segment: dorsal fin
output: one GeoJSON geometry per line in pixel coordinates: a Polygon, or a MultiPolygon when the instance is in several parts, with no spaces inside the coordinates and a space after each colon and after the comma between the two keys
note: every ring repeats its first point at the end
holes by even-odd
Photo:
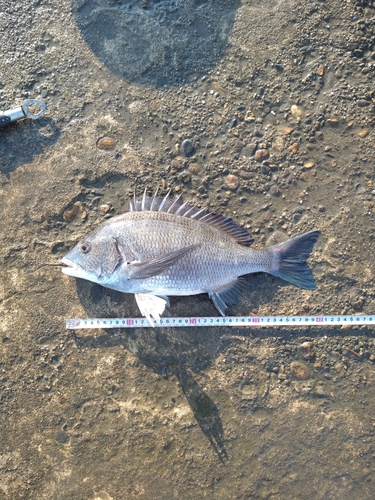
{"type": "Polygon", "coordinates": [[[239,226],[230,218],[212,213],[205,209],[199,208],[182,201],[180,196],[174,200],[170,198],[170,190],[164,198],[157,197],[157,190],[153,197],[148,197],[145,190],[142,198],[138,200],[134,197],[130,202],[130,211],[159,211],[173,214],[203,222],[215,227],[223,231],[232,237],[240,244],[246,246],[250,246],[254,240],[245,229],[239,226]]]}

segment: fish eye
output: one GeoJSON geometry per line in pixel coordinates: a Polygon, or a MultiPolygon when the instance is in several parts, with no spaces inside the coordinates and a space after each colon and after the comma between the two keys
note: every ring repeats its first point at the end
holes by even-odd
{"type": "Polygon", "coordinates": [[[82,243],[80,247],[80,251],[83,253],[88,253],[91,249],[91,244],[89,242],[85,242],[83,243],[82,243]]]}

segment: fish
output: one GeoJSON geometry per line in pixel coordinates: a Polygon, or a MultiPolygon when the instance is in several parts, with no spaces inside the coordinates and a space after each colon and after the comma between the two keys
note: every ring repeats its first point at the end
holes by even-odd
{"type": "Polygon", "coordinates": [[[229,217],[217,214],[182,201],[180,197],[172,199],[169,192],[165,197],[149,196],[145,193],[141,199],[130,199],[128,211],[105,221],[79,243],[61,260],[62,272],[66,275],[87,280],[117,291],[134,294],[140,313],[154,326],[169,305],[169,296],[186,296],[207,293],[220,314],[224,316],[228,307],[236,305],[248,283],[247,274],[262,272],[267,273],[305,289],[312,290],[317,287],[311,269],[306,262],[321,232],[314,230],[298,235],[286,241],[261,249],[250,248],[254,239],[244,228],[238,225],[229,217]]]}

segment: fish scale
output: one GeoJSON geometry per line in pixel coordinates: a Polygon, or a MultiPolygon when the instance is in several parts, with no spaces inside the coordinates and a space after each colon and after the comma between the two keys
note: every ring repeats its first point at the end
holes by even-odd
{"type": "Polygon", "coordinates": [[[192,295],[204,292],[209,294],[219,312],[224,315],[227,307],[237,302],[245,286],[243,275],[259,272],[270,273],[303,288],[315,289],[315,281],[306,261],[319,235],[319,231],[311,231],[276,245],[260,250],[250,248],[253,238],[231,219],[182,202],[178,199],[151,197],[144,196],[140,201],[135,200],[130,203],[130,211],[107,220],[72,249],[61,261],[66,266],[62,269],[65,274],[86,279],[118,291],[134,294],[141,312],[152,322],[152,318],[158,320],[168,301],[168,295],[192,295]]]}

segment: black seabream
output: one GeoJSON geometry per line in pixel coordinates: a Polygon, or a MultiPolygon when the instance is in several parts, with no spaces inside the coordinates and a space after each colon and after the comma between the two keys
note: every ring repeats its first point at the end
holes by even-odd
{"type": "Polygon", "coordinates": [[[228,306],[236,304],[244,288],[246,280],[242,275],[259,272],[265,272],[303,288],[312,290],[316,288],[314,277],[306,261],[319,235],[319,231],[310,231],[278,244],[260,250],[250,248],[253,238],[230,218],[218,215],[169,197],[149,197],[145,194],[141,200],[131,200],[129,211],[106,221],[80,242],[62,259],[64,274],[88,280],[118,291],[134,294],[141,313],[153,324],[153,319],[158,321],[166,306],[170,295],[183,296],[207,293],[220,313],[224,315],[228,306]]]}

